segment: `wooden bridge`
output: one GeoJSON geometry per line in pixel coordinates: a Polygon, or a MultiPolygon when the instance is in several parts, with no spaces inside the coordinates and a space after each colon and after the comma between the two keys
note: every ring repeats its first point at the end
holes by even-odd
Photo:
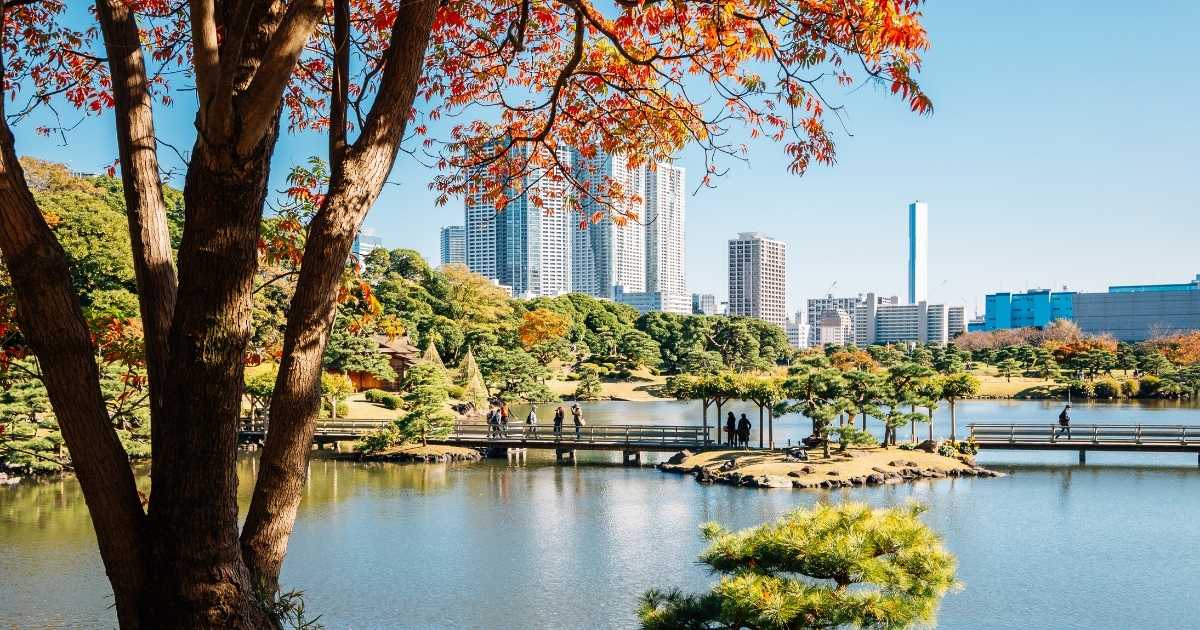
{"type": "MultiPolygon", "coordinates": [[[[627,464],[640,463],[641,452],[677,452],[684,449],[698,449],[712,444],[703,427],[675,425],[587,425],[577,428],[568,424],[556,433],[550,424],[540,424],[533,427],[511,422],[506,429],[483,423],[459,423],[447,434],[429,438],[427,443],[485,449],[491,452],[506,452],[510,456],[522,456],[526,449],[554,450],[559,461],[574,461],[575,450],[621,451],[627,464]]],[[[355,419],[323,421],[317,424],[313,439],[316,445],[356,440],[387,425],[391,420],[355,419]]],[[[246,443],[261,443],[265,438],[269,426],[259,422],[246,422],[239,433],[239,441],[246,443]]]]}
{"type": "Polygon", "coordinates": [[[1162,452],[1196,452],[1200,463],[1200,426],[1172,425],[1141,425],[1072,424],[1069,431],[1056,424],[969,424],[970,434],[980,449],[1078,451],[1080,464],[1086,463],[1086,451],[1162,452]]]}

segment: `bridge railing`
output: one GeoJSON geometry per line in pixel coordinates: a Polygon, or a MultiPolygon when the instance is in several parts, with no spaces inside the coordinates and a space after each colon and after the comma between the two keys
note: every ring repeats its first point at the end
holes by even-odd
{"type": "Polygon", "coordinates": [[[459,423],[454,428],[446,439],[464,442],[526,441],[644,445],[648,444],[693,445],[705,444],[705,432],[703,427],[675,425],[587,425],[577,428],[570,424],[564,425],[560,431],[554,432],[553,425],[542,423],[531,427],[521,423],[511,423],[505,428],[482,423],[459,423]]]}
{"type": "MultiPolygon", "coordinates": [[[[1110,443],[1160,445],[1200,445],[1200,426],[1180,425],[1156,425],[1142,424],[1128,425],[1106,424],[1072,424],[1070,426],[1070,442],[1074,444],[1082,442],[1099,444],[1110,443]]],[[[972,437],[979,443],[1049,443],[1069,441],[1066,430],[1058,424],[986,424],[974,423],[968,425],[972,437]]]]}

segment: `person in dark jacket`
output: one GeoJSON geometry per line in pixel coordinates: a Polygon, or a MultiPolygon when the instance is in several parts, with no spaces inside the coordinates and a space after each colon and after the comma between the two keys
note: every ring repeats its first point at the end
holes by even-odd
{"type": "Polygon", "coordinates": [[[553,420],[553,431],[556,437],[561,437],[565,413],[565,411],[561,405],[556,408],[553,420]]]}
{"type": "Polygon", "coordinates": [[[737,434],[739,446],[746,448],[749,448],[749,443],[752,424],[744,412],[740,417],[737,428],[737,434]]]}
{"type": "Polygon", "coordinates": [[[736,438],[736,427],[737,423],[736,418],[733,412],[728,412],[725,425],[726,440],[726,444],[734,447],[736,438]]]}
{"type": "Polygon", "coordinates": [[[1060,428],[1055,431],[1054,437],[1056,438],[1061,434],[1065,432],[1068,440],[1071,439],[1070,416],[1069,412],[1072,406],[1068,403],[1060,413],[1058,417],[1060,428]]]}

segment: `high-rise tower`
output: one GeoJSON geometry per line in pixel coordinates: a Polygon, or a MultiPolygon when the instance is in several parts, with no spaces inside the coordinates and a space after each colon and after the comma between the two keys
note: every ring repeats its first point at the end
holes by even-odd
{"type": "Polygon", "coordinates": [[[928,206],[925,202],[916,201],[908,205],[908,292],[907,296],[909,304],[916,304],[927,301],[928,281],[928,206]]]}
{"type": "Polygon", "coordinates": [[[729,240],[728,260],[729,270],[729,291],[728,314],[732,316],[749,316],[773,323],[781,327],[786,325],[786,244],[759,233],[739,233],[738,238],[729,240]]]}
{"type": "Polygon", "coordinates": [[[645,169],[641,166],[631,167],[623,156],[600,155],[589,160],[575,153],[575,170],[581,180],[590,181],[592,191],[603,190],[609,183],[618,186],[624,194],[636,197],[637,201],[623,200],[611,200],[621,210],[638,218],[618,224],[611,219],[613,210],[604,199],[597,199],[593,195],[585,195],[580,203],[583,217],[591,217],[598,212],[603,218],[596,223],[574,231],[571,256],[572,290],[602,298],[616,299],[615,287],[620,286],[627,293],[645,292],[646,239],[644,190],[645,169]]]}
{"type": "Polygon", "coordinates": [[[645,188],[646,211],[644,219],[646,234],[646,293],[660,293],[662,311],[684,314],[691,313],[691,308],[684,275],[685,255],[684,227],[685,221],[684,169],[667,163],[658,163],[655,169],[646,173],[645,188]]]}

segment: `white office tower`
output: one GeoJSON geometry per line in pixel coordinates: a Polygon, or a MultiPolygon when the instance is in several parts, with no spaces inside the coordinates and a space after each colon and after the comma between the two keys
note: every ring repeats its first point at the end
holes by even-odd
{"type": "Polygon", "coordinates": [[[466,262],[465,226],[446,226],[441,228],[440,235],[440,265],[466,262]]]}
{"type": "Polygon", "coordinates": [[[865,347],[869,345],[899,343],[946,344],[952,337],[950,319],[954,310],[959,311],[953,316],[961,320],[961,307],[948,307],[942,304],[930,304],[923,301],[916,304],[880,304],[872,293],[858,308],[854,314],[857,346],[865,347]]]}
{"type": "Polygon", "coordinates": [[[916,201],[908,205],[908,304],[916,304],[927,301],[928,281],[928,206],[925,202],[916,201]]]}
{"type": "MultiPolygon", "coordinates": [[[[531,168],[517,181],[507,187],[506,196],[511,200],[498,214],[491,203],[481,200],[482,185],[472,187],[467,196],[466,221],[467,264],[472,270],[512,288],[513,294],[520,297],[555,296],[571,291],[571,234],[576,218],[568,204],[568,182],[561,177],[550,177],[542,168],[531,168]]],[[[557,158],[565,167],[570,168],[572,153],[566,149],[559,149],[557,158]]]]}
{"type": "Polygon", "coordinates": [[[497,253],[496,248],[496,238],[497,224],[500,218],[493,202],[484,198],[485,185],[483,180],[484,174],[480,170],[468,175],[468,190],[464,196],[465,210],[464,216],[465,260],[467,267],[472,271],[494,280],[497,279],[496,268],[497,253]]]}
{"type": "Polygon", "coordinates": [[[690,296],[687,292],[684,275],[685,257],[685,170],[667,163],[658,163],[655,169],[648,171],[645,176],[645,215],[643,220],[646,236],[646,293],[659,293],[663,311],[682,314],[691,312],[690,296]]]}
{"type": "Polygon", "coordinates": [[[786,321],[785,330],[790,344],[793,348],[800,349],[804,349],[809,347],[809,333],[810,327],[804,311],[796,311],[794,319],[790,319],[786,321]]]}
{"type": "Polygon", "coordinates": [[[645,293],[646,273],[644,167],[629,167],[624,156],[601,155],[589,160],[575,152],[575,176],[588,183],[588,193],[577,192],[580,202],[581,216],[586,220],[598,212],[602,217],[598,223],[591,223],[584,229],[573,229],[571,260],[571,290],[607,299],[615,299],[615,287],[621,286],[625,293],[645,293]],[[613,220],[614,210],[636,216],[619,224],[613,220]],[[610,185],[619,186],[622,199],[613,199],[606,194],[610,185]],[[637,197],[636,201],[623,197],[637,197]]]}
{"type": "Polygon", "coordinates": [[[786,244],[760,233],[746,232],[729,241],[728,258],[728,273],[729,291],[728,314],[732,316],[749,316],[773,323],[781,327],[786,327],[786,244]]]}

